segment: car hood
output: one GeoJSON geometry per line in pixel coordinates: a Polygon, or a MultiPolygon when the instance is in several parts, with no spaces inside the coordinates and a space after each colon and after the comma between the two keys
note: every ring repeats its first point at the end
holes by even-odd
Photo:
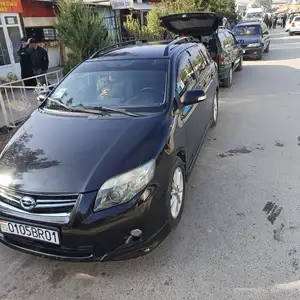
{"type": "Polygon", "coordinates": [[[236,39],[240,45],[247,45],[253,43],[257,43],[261,41],[261,37],[259,36],[236,36],[236,39]]]}
{"type": "Polygon", "coordinates": [[[180,35],[188,36],[192,36],[198,38],[202,36],[206,36],[215,33],[219,26],[222,25],[222,21],[221,17],[214,13],[208,12],[199,12],[197,13],[192,13],[176,14],[165,16],[160,18],[161,22],[161,25],[171,32],[180,35]]]}
{"type": "Polygon", "coordinates": [[[137,167],[155,156],[155,152],[159,148],[160,138],[167,140],[159,132],[164,128],[170,128],[165,123],[165,113],[158,113],[143,117],[123,117],[117,118],[97,116],[91,117],[56,115],[45,113],[37,110],[30,117],[18,130],[4,148],[0,156],[0,185],[30,193],[77,193],[90,191],[98,189],[107,179],[137,167]]]}

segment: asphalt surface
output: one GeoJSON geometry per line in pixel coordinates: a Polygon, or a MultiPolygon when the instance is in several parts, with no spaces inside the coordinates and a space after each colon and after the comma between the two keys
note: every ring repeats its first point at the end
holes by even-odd
{"type": "Polygon", "coordinates": [[[222,89],[220,100],[220,114],[217,128],[209,132],[190,180],[183,218],[177,229],[153,252],[141,258],[120,262],[98,263],[63,263],[34,257],[0,246],[0,300],[76,299],[123,299],[216,299],[220,300],[231,299],[299,299],[300,293],[300,207],[299,190],[300,166],[300,37],[289,37],[281,28],[272,33],[272,44],[270,53],[265,55],[262,61],[246,61],[242,72],[234,73],[234,85],[229,89],[222,89]]]}

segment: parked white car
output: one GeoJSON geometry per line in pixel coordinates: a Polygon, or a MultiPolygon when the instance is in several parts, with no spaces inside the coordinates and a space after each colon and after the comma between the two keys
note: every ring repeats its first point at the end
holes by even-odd
{"type": "Polygon", "coordinates": [[[289,30],[289,35],[293,35],[299,33],[300,33],[300,15],[298,15],[294,17],[290,25],[289,30]]]}
{"type": "Polygon", "coordinates": [[[293,13],[291,14],[287,17],[285,29],[287,33],[289,31],[292,21],[294,18],[294,17],[300,15],[297,13],[293,13]]]}

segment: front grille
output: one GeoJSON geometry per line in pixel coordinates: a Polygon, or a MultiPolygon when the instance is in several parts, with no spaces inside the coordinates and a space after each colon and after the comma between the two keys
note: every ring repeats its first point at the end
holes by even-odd
{"type": "Polygon", "coordinates": [[[36,213],[46,214],[65,213],[69,213],[74,207],[78,199],[78,195],[39,195],[23,194],[6,188],[0,187],[0,201],[4,202],[17,208],[23,210],[22,205],[21,207],[20,201],[23,196],[28,196],[34,199],[37,205],[29,212],[36,213]]]}

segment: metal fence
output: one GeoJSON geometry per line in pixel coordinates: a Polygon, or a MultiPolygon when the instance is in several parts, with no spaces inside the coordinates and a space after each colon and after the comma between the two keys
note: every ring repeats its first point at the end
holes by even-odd
{"type": "Polygon", "coordinates": [[[24,80],[20,80],[0,85],[0,104],[2,115],[0,113],[0,128],[5,126],[10,127],[14,127],[21,121],[30,115],[38,106],[37,96],[39,92],[50,88],[58,84],[63,77],[62,70],[58,70],[44,74],[28,78],[26,79],[35,79],[38,85],[34,86],[25,86],[24,80]],[[45,82],[42,85],[41,82],[45,82]]]}

